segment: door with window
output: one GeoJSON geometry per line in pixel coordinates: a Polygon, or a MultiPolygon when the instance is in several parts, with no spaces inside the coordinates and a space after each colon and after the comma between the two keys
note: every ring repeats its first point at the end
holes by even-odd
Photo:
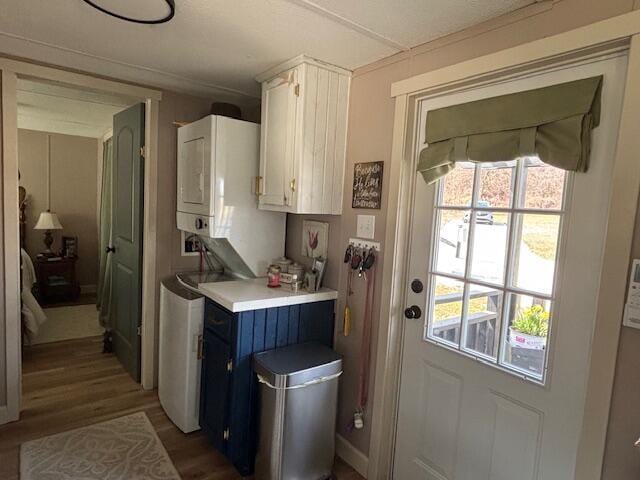
{"type": "Polygon", "coordinates": [[[574,174],[545,164],[536,157],[515,158],[493,163],[457,162],[454,170],[430,186],[416,173],[410,227],[410,257],[407,290],[399,413],[393,478],[417,480],[556,480],[573,478],[583,419],[587,377],[608,212],[608,201],[626,68],[626,55],[617,55],[596,62],[551,70],[514,80],[421,101],[416,116],[416,153],[424,146],[426,113],[437,108],[603,75],[601,123],[594,131],[589,171],[574,174]]]}

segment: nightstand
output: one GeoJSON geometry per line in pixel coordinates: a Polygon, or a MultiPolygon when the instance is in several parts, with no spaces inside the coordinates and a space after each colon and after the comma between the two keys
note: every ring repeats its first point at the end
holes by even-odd
{"type": "Polygon", "coordinates": [[[39,258],[36,259],[36,269],[38,298],[43,305],[72,300],[76,300],[80,294],[80,288],[76,281],[75,274],[75,266],[77,258],[61,257],[56,257],[55,259],[39,258]]]}

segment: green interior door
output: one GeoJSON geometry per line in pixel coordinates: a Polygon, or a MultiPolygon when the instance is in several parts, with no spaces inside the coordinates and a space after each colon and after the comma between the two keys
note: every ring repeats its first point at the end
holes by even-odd
{"type": "Polygon", "coordinates": [[[134,379],[140,382],[140,335],[142,300],[142,289],[143,195],[144,161],[142,149],[144,145],[144,104],[138,104],[115,115],[113,121],[113,214],[112,277],[111,320],[114,352],[119,360],[134,379]]]}

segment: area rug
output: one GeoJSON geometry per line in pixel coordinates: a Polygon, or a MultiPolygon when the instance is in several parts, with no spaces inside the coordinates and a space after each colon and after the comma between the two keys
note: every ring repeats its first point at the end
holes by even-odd
{"type": "Polygon", "coordinates": [[[45,308],[44,311],[48,319],[41,326],[32,343],[34,344],[40,344],[72,339],[99,336],[103,334],[104,330],[100,325],[98,318],[99,314],[94,303],[87,305],[53,307],[45,308]]]}
{"type": "Polygon", "coordinates": [[[23,443],[20,450],[20,480],[179,480],[181,479],[145,413],[140,412],[134,414],[97,424],[23,443]]]}

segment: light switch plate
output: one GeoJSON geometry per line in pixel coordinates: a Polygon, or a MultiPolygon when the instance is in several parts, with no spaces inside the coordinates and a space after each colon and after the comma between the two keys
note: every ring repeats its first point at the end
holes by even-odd
{"type": "Polygon", "coordinates": [[[375,215],[357,215],[357,237],[367,239],[373,239],[375,235],[375,215]]]}

